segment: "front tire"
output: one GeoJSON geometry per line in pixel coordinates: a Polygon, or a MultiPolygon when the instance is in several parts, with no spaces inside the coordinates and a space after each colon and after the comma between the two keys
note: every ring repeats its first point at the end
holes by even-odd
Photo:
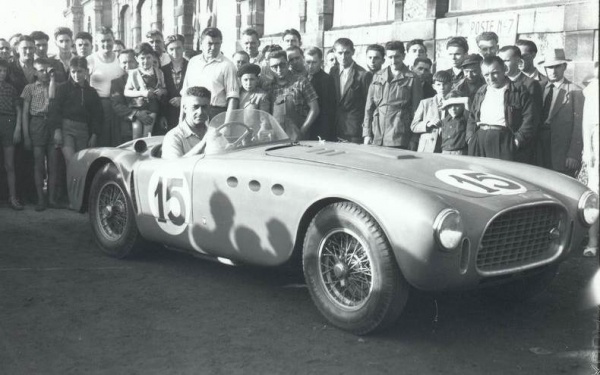
{"type": "Polygon", "coordinates": [[[307,230],[303,250],[303,266],[306,282],[312,298],[318,309],[333,325],[356,334],[361,335],[382,329],[394,323],[406,305],[409,292],[409,285],[402,275],[383,231],[372,217],[356,204],[349,202],[338,202],[325,207],[314,217],[307,230]]]}
{"type": "Polygon", "coordinates": [[[137,228],[133,206],[121,177],[116,167],[112,164],[106,164],[97,172],[92,181],[89,202],[89,216],[96,243],[104,253],[112,257],[120,259],[133,256],[141,250],[142,240],[137,228]]]}

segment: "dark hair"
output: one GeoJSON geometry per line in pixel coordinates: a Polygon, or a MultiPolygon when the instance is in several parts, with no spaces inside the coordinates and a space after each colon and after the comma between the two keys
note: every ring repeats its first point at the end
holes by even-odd
{"type": "Polygon", "coordinates": [[[81,31],[83,32],[78,32],[75,36],[74,40],[81,39],[88,40],[91,42],[93,42],[93,38],[91,34],[87,32],[81,31]]]}
{"type": "Polygon", "coordinates": [[[72,57],[69,63],[69,67],[72,68],[77,68],[88,69],[88,65],[87,60],[85,57],[81,56],[75,56],[73,57],[72,57]]]}
{"type": "Polygon", "coordinates": [[[489,31],[485,31],[478,35],[477,34],[476,41],[477,45],[480,41],[494,41],[497,45],[498,41],[498,35],[494,32],[489,31]]]}
{"type": "Polygon", "coordinates": [[[483,58],[481,62],[481,65],[491,66],[494,62],[499,64],[501,66],[499,67],[505,68],[505,64],[503,60],[498,56],[494,56],[488,55],[483,58]]]}
{"type": "Polygon", "coordinates": [[[405,53],[405,51],[404,44],[400,41],[390,41],[385,44],[385,50],[388,51],[400,51],[401,53],[405,53]]]}
{"type": "Polygon", "coordinates": [[[298,30],[294,29],[295,28],[291,28],[289,29],[284,30],[282,37],[282,41],[284,37],[285,38],[286,35],[293,35],[297,37],[300,42],[302,41],[301,35],[298,30]]]}
{"type": "Polygon", "coordinates": [[[152,55],[156,57],[156,53],[150,44],[143,42],[145,43],[141,43],[136,47],[135,52],[136,57],[142,55],[152,55]]]}
{"type": "Polygon", "coordinates": [[[424,41],[423,39],[413,39],[407,43],[406,48],[407,52],[413,45],[419,45],[424,47],[425,49],[425,51],[427,51],[427,47],[425,46],[424,41]]]}
{"type": "Polygon", "coordinates": [[[34,41],[37,40],[42,40],[49,41],[49,36],[45,33],[41,31],[33,31],[30,35],[30,36],[34,41]]]}
{"type": "Polygon", "coordinates": [[[247,64],[244,64],[238,69],[237,76],[241,78],[244,74],[253,74],[257,76],[257,77],[260,75],[261,71],[261,67],[258,65],[250,63],[245,63],[247,64]]]}
{"type": "Polygon", "coordinates": [[[304,54],[312,56],[317,56],[321,61],[323,58],[323,53],[321,49],[317,47],[310,47],[306,49],[305,48],[304,54]]]}
{"type": "Polygon", "coordinates": [[[135,50],[131,49],[125,49],[121,51],[119,55],[123,55],[125,54],[130,55],[135,57],[136,55],[136,54],[135,50]]]}
{"type": "Polygon", "coordinates": [[[278,51],[274,51],[269,55],[269,59],[278,59],[282,58],[286,60],[284,61],[287,61],[287,55],[286,51],[280,50],[276,50],[278,51]]]}
{"type": "Polygon", "coordinates": [[[244,30],[241,35],[256,36],[256,38],[260,38],[258,32],[254,29],[252,28],[248,28],[244,30]]]}
{"type": "Polygon", "coordinates": [[[370,51],[375,51],[379,53],[383,57],[385,57],[385,51],[384,47],[378,44],[372,44],[368,46],[367,46],[365,54],[366,53],[370,51]]]}
{"type": "Polygon", "coordinates": [[[110,34],[114,39],[114,34],[111,28],[106,26],[102,26],[98,32],[99,34],[104,35],[108,35],[110,34]]]}
{"type": "Polygon", "coordinates": [[[430,67],[433,66],[432,60],[428,58],[416,58],[413,63],[413,66],[417,66],[420,63],[425,63],[429,65],[430,67]]]}
{"type": "Polygon", "coordinates": [[[148,31],[145,36],[147,38],[151,38],[156,36],[160,36],[161,40],[162,39],[164,38],[162,32],[156,29],[151,29],[153,30],[148,31]]]}
{"type": "Polygon", "coordinates": [[[452,81],[452,74],[445,70],[441,70],[434,73],[433,78],[433,82],[437,82],[436,81],[444,83],[451,83],[452,81]]]}
{"type": "Polygon", "coordinates": [[[202,98],[206,98],[210,99],[211,97],[211,92],[207,89],[205,87],[199,86],[193,86],[188,88],[185,92],[185,96],[193,96],[202,98]]]}
{"type": "Polygon", "coordinates": [[[354,49],[354,45],[352,41],[348,38],[339,38],[333,43],[334,50],[337,45],[355,50],[354,49]]]}
{"type": "Polygon", "coordinates": [[[291,46],[286,49],[286,52],[291,52],[296,51],[300,52],[301,55],[304,56],[304,52],[300,47],[296,46],[291,46]]]}
{"type": "Polygon", "coordinates": [[[262,53],[264,56],[266,53],[270,53],[278,51],[282,51],[283,49],[280,45],[276,44],[270,44],[272,45],[267,45],[263,48],[262,53]]]}
{"type": "Polygon", "coordinates": [[[72,40],[73,36],[73,33],[71,29],[66,27],[59,27],[55,29],[54,33],[54,37],[55,39],[60,35],[68,35],[72,40]]]}
{"type": "Polygon", "coordinates": [[[207,27],[202,31],[200,40],[201,39],[202,40],[207,36],[214,38],[218,38],[223,39],[222,33],[218,28],[214,27],[207,27]]]}
{"type": "Polygon", "coordinates": [[[25,41],[33,43],[35,43],[33,38],[32,38],[28,35],[23,35],[19,37],[17,42],[16,45],[18,46],[21,42],[25,41]]]}
{"type": "Polygon", "coordinates": [[[335,49],[333,48],[329,48],[326,53],[327,54],[334,53],[335,55],[335,49]]]}
{"type": "Polygon", "coordinates": [[[164,42],[165,46],[165,49],[169,44],[180,41],[183,45],[185,42],[185,38],[183,35],[179,34],[175,34],[167,36],[164,42]]]}
{"type": "Polygon", "coordinates": [[[123,47],[124,49],[125,47],[125,45],[122,40],[116,39],[115,38],[114,43],[115,45],[119,45],[123,47]]]}
{"type": "Polygon", "coordinates": [[[458,37],[453,37],[448,40],[446,44],[446,50],[450,47],[458,47],[463,49],[464,53],[468,53],[469,49],[468,43],[467,39],[461,36],[456,36],[458,37]]]}
{"type": "Polygon", "coordinates": [[[503,52],[512,51],[514,55],[520,58],[522,57],[521,51],[520,50],[517,46],[513,45],[506,45],[508,46],[503,46],[499,51],[499,53],[503,52]]]}
{"type": "Polygon", "coordinates": [[[520,39],[515,42],[516,46],[526,46],[530,52],[536,53],[538,52],[537,45],[532,41],[530,40],[520,39]]]}
{"type": "Polygon", "coordinates": [[[249,55],[246,51],[242,50],[239,50],[235,52],[232,56],[232,57],[238,54],[246,56],[248,59],[249,61],[250,57],[249,55]]]}
{"type": "Polygon", "coordinates": [[[33,65],[37,65],[35,64],[42,65],[50,65],[50,63],[49,59],[39,57],[41,58],[37,58],[33,61],[33,65]]]}

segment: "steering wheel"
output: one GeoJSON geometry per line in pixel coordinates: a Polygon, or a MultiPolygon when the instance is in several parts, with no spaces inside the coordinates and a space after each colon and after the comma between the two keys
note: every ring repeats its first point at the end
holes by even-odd
{"type": "Polygon", "coordinates": [[[243,134],[238,138],[234,141],[228,144],[228,147],[238,147],[243,140],[249,135],[252,135],[253,131],[248,126],[241,122],[230,122],[222,125],[218,127],[215,131],[216,133],[220,133],[222,129],[226,128],[227,127],[232,127],[239,126],[245,128],[245,130],[243,134]]]}

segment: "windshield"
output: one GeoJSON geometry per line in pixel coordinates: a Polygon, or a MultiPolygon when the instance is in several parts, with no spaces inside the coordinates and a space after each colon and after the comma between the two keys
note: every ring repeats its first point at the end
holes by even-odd
{"type": "Polygon", "coordinates": [[[206,136],[206,146],[205,153],[210,154],[219,153],[233,150],[289,140],[288,136],[273,116],[266,112],[253,109],[241,109],[237,110],[224,112],[214,117],[208,125],[208,130],[206,136]]]}

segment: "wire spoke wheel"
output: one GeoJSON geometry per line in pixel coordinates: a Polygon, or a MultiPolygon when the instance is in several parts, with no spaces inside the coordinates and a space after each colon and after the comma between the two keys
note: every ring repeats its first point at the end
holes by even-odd
{"type": "Polygon", "coordinates": [[[365,249],[365,245],[359,240],[357,235],[346,229],[337,229],[329,233],[323,238],[319,251],[319,258],[320,274],[329,298],[343,308],[350,309],[357,309],[364,305],[370,294],[373,286],[372,279],[371,261],[365,249]]]}
{"type": "Polygon", "coordinates": [[[100,229],[107,238],[115,241],[121,238],[125,232],[128,219],[126,206],[125,195],[119,185],[114,182],[109,182],[101,188],[98,196],[97,207],[98,222],[100,223],[100,229]]]}

